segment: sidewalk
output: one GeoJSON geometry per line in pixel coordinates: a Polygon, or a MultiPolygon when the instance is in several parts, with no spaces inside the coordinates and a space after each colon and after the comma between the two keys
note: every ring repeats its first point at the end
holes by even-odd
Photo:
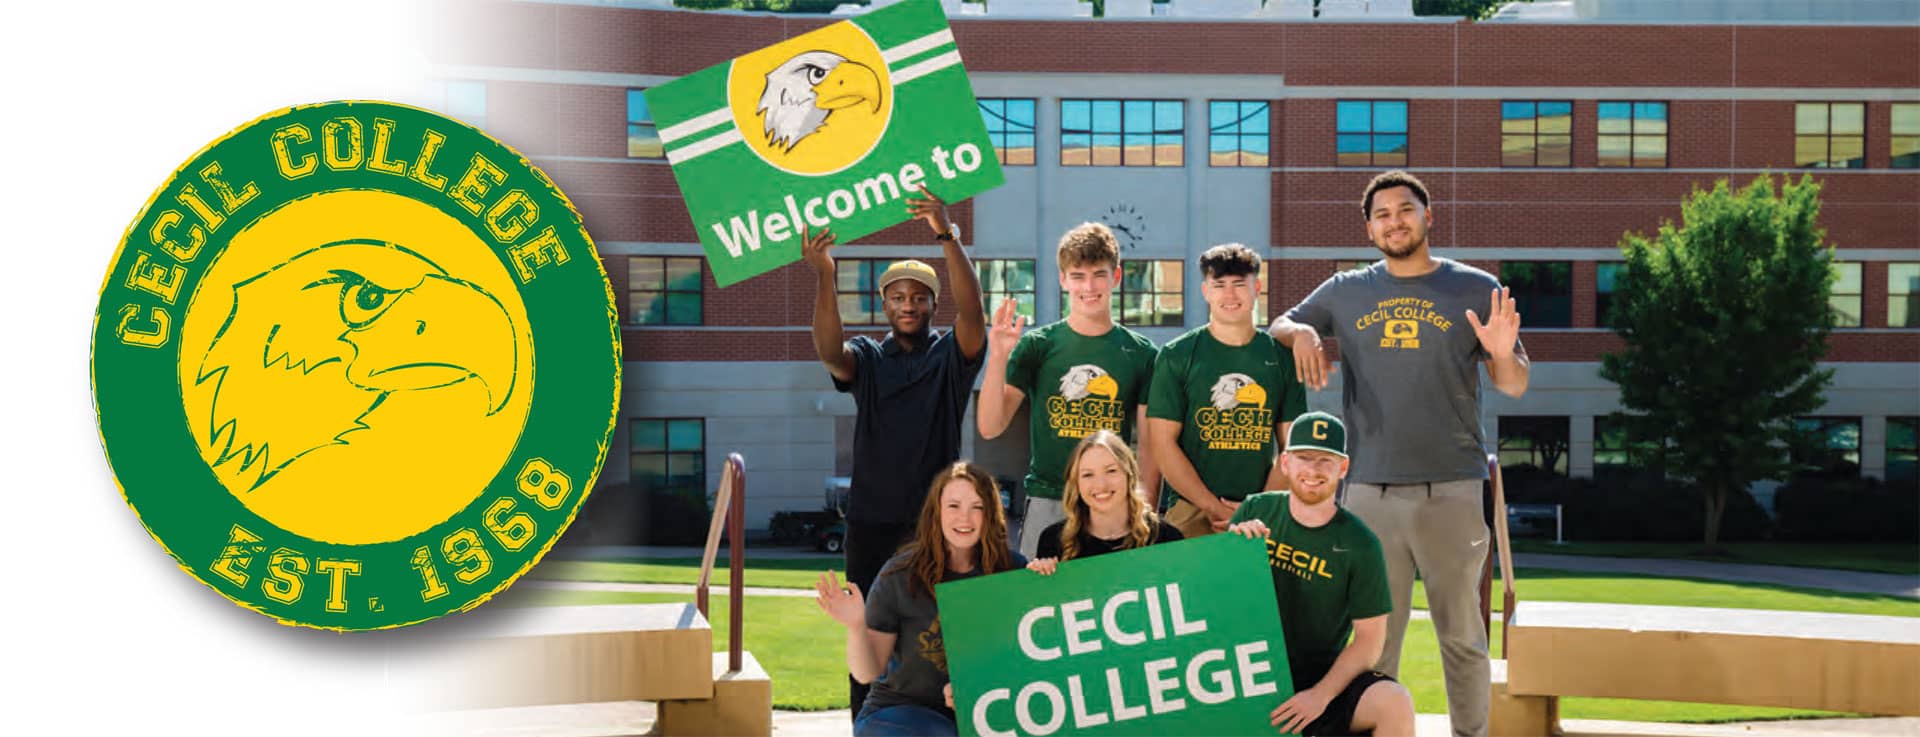
{"type": "MultiPolygon", "coordinates": [[[[648,734],[656,717],[655,705],[642,702],[621,702],[585,705],[530,707],[423,715],[412,724],[417,734],[437,737],[595,737],[637,736],[648,734]]],[[[1833,719],[1742,722],[1719,724],[1684,724],[1568,719],[1562,721],[1567,737],[1596,737],[1600,735],[1695,737],[1832,737],[1842,735],[1869,737],[1920,737],[1920,718],[1886,718],[1878,719],[1833,719]]],[[[774,734],[780,737],[848,737],[852,734],[849,713],[845,709],[819,712],[774,711],[773,716],[774,734]]],[[[1445,714],[1420,714],[1416,716],[1416,734],[1420,737],[1448,737],[1452,730],[1445,714]]]]}
{"type": "Polygon", "coordinates": [[[1517,553],[1513,556],[1516,567],[1616,573],[1780,585],[1854,593],[1876,594],[1920,599],[1920,577],[1830,569],[1698,561],[1678,559],[1623,558],[1527,553],[1517,553]]]}

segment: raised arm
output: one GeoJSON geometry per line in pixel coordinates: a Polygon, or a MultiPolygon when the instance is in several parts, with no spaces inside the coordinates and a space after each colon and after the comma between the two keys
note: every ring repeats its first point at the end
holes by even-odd
{"type": "Polygon", "coordinates": [[[865,625],[865,601],[856,584],[847,581],[843,586],[831,570],[820,576],[816,583],[817,605],[847,630],[846,658],[850,674],[860,683],[870,683],[882,675],[898,635],[871,629],[865,625]]]}
{"type": "Polygon", "coordinates": [[[834,244],[834,237],[829,229],[809,236],[807,226],[803,223],[801,229],[803,244],[803,258],[816,272],[816,296],[814,304],[812,326],[812,340],[818,356],[833,378],[841,382],[850,382],[855,378],[856,364],[850,348],[846,344],[843,326],[836,302],[836,264],[829,250],[834,244]]]}
{"type": "Polygon", "coordinates": [[[1526,392],[1530,377],[1530,362],[1518,339],[1521,320],[1517,312],[1516,301],[1505,286],[1491,292],[1489,317],[1483,324],[1473,310],[1467,310],[1468,323],[1474,330],[1482,348],[1488,356],[1486,361],[1489,375],[1496,389],[1509,397],[1519,398],[1526,392]]]}
{"type": "Polygon", "coordinates": [[[917,188],[924,199],[908,198],[907,203],[911,214],[928,222],[943,248],[947,267],[947,279],[952,285],[952,295],[957,309],[954,334],[963,355],[969,360],[978,359],[986,344],[986,316],[978,278],[961,242],[960,235],[949,219],[945,201],[934,195],[923,185],[917,188]]]}
{"type": "Polygon", "coordinates": [[[987,347],[988,355],[976,408],[976,424],[981,437],[989,439],[996,438],[1005,431],[1025,396],[1024,391],[1006,383],[1007,368],[1020,337],[1024,317],[1017,314],[1017,300],[1010,298],[997,309],[987,347]]]}

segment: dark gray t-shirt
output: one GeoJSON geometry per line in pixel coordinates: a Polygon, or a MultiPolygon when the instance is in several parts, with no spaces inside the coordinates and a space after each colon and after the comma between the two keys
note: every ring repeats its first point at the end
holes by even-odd
{"type": "MultiPolygon", "coordinates": [[[[940,711],[950,719],[955,715],[946,707],[943,690],[949,681],[943,634],[940,627],[934,596],[916,592],[906,571],[894,568],[902,563],[902,555],[896,555],[886,563],[866,599],[866,626],[872,630],[897,634],[896,641],[883,673],[873,684],[862,709],[874,709],[902,705],[917,705],[940,711]]],[[[980,575],[978,567],[969,573],[948,572],[942,582],[966,579],[980,575]]],[[[1012,570],[1024,569],[1028,561],[1016,551],[1012,551],[1012,570]]]]}
{"type": "Polygon", "coordinates": [[[1482,270],[1438,257],[1436,269],[1420,277],[1402,278],[1389,274],[1383,262],[1333,276],[1286,314],[1289,320],[1314,327],[1323,337],[1338,338],[1342,357],[1343,409],[1352,463],[1349,479],[1363,483],[1390,484],[1487,478],[1480,410],[1479,364],[1488,358],[1466,316],[1468,308],[1485,321],[1497,279],[1482,270]]]}
{"type": "Polygon", "coordinates": [[[953,332],[930,332],[924,346],[907,352],[890,332],[882,342],[860,335],[846,342],[857,364],[852,382],[833,381],[836,390],[853,395],[856,407],[851,482],[846,515],[851,522],[912,524],[921,508],[932,478],[959,457],[964,432],[962,427],[975,377],[984,365],[985,349],[971,359],[965,357],[953,332]]]}

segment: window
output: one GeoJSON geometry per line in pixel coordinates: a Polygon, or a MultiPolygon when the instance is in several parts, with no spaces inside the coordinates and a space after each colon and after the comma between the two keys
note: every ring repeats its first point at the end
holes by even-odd
{"type": "Polygon", "coordinates": [[[1627,266],[1622,262],[1601,262],[1596,265],[1596,322],[1599,327],[1611,327],[1613,318],[1614,294],[1627,266]]]}
{"type": "Polygon", "coordinates": [[[1792,457],[1795,464],[1814,472],[1856,476],[1859,471],[1861,418],[1810,417],[1795,419],[1795,429],[1804,435],[1804,447],[1795,447],[1792,457]]]}
{"type": "Polygon", "coordinates": [[[1269,103],[1265,101],[1216,101],[1209,102],[1209,162],[1211,166],[1228,167],[1266,167],[1269,162],[1269,103]]]}
{"type": "Polygon", "coordinates": [[[633,256],[628,258],[629,323],[637,325],[697,325],[702,323],[702,259],[695,257],[661,257],[633,256]]]}
{"type": "Polygon", "coordinates": [[[1864,123],[1864,103],[1798,103],[1796,107],[1795,126],[1795,166],[1814,168],[1863,168],[1865,164],[1864,123]]]}
{"type": "Polygon", "coordinates": [[[1911,487],[1920,477],[1920,417],[1888,417],[1886,423],[1885,479],[1889,482],[1904,483],[1911,487]]]}
{"type": "Polygon", "coordinates": [[[1891,106],[1890,146],[1891,150],[1890,168],[1920,168],[1920,103],[1896,103],[1891,106]]]}
{"type": "Polygon", "coordinates": [[[1568,473],[1568,450],[1570,446],[1570,418],[1562,416],[1501,416],[1498,420],[1498,459],[1503,469],[1526,466],[1564,476],[1568,473]]]}
{"type": "Polygon", "coordinates": [[[1120,305],[1120,321],[1129,326],[1181,326],[1184,322],[1184,308],[1183,278],[1185,264],[1178,260],[1131,260],[1122,262],[1122,277],[1114,296],[1115,304],[1120,305]]]}
{"type": "Polygon", "coordinates": [[[980,98],[978,102],[990,139],[1002,166],[1032,166],[1035,162],[1035,121],[1036,99],[980,98]]]}
{"type": "Polygon", "coordinates": [[[877,278],[886,270],[888,262],[875,259],[843,259],[836,260],[836,291],[837,303],[843,325],[882,325],[887,323],[877,286],[877,278]]]}
{"type": "Polygon", "coordinates": [[[1336,163],[1341,166],[1406,166],[1408,161],[1407,101],[1338,101],[1336,109],[1336,163]]]}
{"type": "Polygon", "coordinates": [[[445,101],[444,110],[449,116],[467,123],[477,128],[485,128],[487,121],[487,93],[486,83],[481,81],[447,81],[445,85],[445,101]]]}
{"type": "Polygon", "coordinates": [[[1061,104],[1061,165],[1069,166],[1183,166],[1184,104],[1178,100],[1062,99],[1061,104]]]}
{"type": "Polygon", "coordinates": [[[1667,166],[1668,130],[1668,107],[1666,102],[1599,102],[1598,107],[1598,165],[1604,167],[1663,167],[1667,166]]]}
{"type": "Polygon", "coordinates": [[[627,157],[632,158],[664,158],[664,148],[657,129],[649,110],[641,89],[627,89],[627,157]]]}
{"type": "Polygon", "coordinates": [[[1830,291],[1830,307],[1834,314],[1834,327],[1860,327],[1862,323],[1862,263],[1836,263],[1832,266],[1839,277],[1830,291]]]}
{"type": "Polygon", "coordinates": [[[1594,421],[1594,470],[1596,474],[1652,470],[1656,463],[1655,454],[1659,446],[1658,441],[1644,436],[1637,432],[1631,417],[1616,414],[1608,416],[1595,416],[1594,421]]]}
{"type": "Polygon", "coordinates": [[[1010,298],[1018,300],[1017,314],[1027,317],[1031,325],[1035,320],[1035,259],[985,259],[974,262],[985,301],[989,321],[1004,301],[1010,298]]]}
{"type": "Polygon", "coordinates": [[[697,418],[674,418],[670,419],[634,419],[630,421],[630,482],[637,491],[656,493],[664,492],[687,494],[704,500],[706,492],[704,465],[704,420],[697,418]]]}
{"type": "Polygon", "coordinates": [[[1572,294],[1571,261],[1519,261],[1501,263],[1500,277],[1516,301],[1523,328],[1570,327],[1572,294]]]}
{"type": "Polygon", "coordinates": [[[1572,134],[1571,129],[1571,101],[1504,101],[1501,109],[1502,165],[1512,167],[1571,167],[1572,134]]]}
{"type": "Polygon", "coordinates": [[[1888,314],[1887,327],[1906,328],[1920,327],[1920,293],[1920,263],[1890,263],[1887,267],[1887,279],[1888,293],[1887,300],[1888,314]]]}

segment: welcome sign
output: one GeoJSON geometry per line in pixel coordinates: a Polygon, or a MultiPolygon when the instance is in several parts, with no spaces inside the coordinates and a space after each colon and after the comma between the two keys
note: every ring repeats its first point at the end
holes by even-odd
{"type": "Polygon", "coordinates": [[[952,203],[1000,185],[1004,180],[941,5],[935,0],[908,0],[759,50],[644,92],[645,97],[718,285],[723,287],[801,259],[800,228],[831,229],[842,243],[909,219],[905,202],[921,186],[952,203]]]}
{"type": "Polygon", "coordinates": [[[1023,571],[941,584],[936,588],[960,734],[981,737],[1012,737],[1016,735],[1271,734],[1270,712],[1294,693],[1263,542],[1220,533],[1197,539],[1065,562],[1051,578],[1023,571]]]}

